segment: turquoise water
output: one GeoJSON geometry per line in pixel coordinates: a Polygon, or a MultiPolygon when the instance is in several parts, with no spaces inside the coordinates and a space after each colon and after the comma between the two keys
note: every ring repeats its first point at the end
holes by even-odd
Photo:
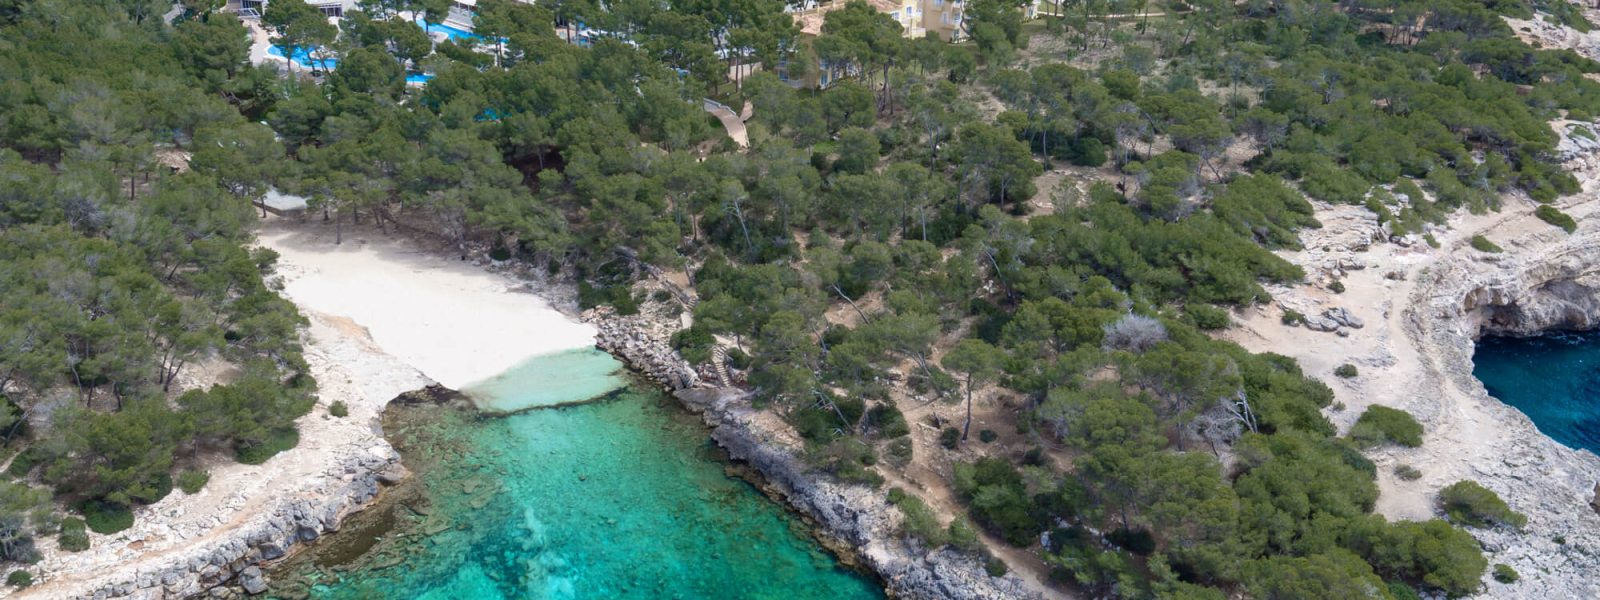
{"type": "MultiPolygon", "coordinates": [[[[660,393],[650,388],[623,386],[600,401],[489,418],[470,408],[391,406],[390,410],[433,410],[405,424],[386,421],[385,428],[417,475],[423,493],[404,500],[393,524],[367,532],[352,524],[341,535],[381,541],[361,555],[371,560],[318,559],[317,567],[298,567],[298,593],[280,595],[334,600],[374,598],[460,600],[539,599],[722,599],[847,600],[884,598],[881,588],[857,574],[842,569],[795,518],[745,482],[730,477],[705,427],[660,393]]],[[[492,384],[512,396],[538,396],[543,403],[554,396],[518,388],[554,378],[599,380],[614,388],[625,383],[612,357],[597,353],[570,353],[527,362],[492,384]]],[[[291,583],[289,575],[274,573],[274,585],[291,583]]]]}
{"type": "Polygon", "coordinates": [[[625,386],[627,382],[622,364],[598,349],[591,347],[535,357],[500,375],[468,386],[461,391],[487,412],[511,413],[533,408],[550,407],[594,398],[625,386]]]}
{"type": "Polygon", "coordinates": [[[1560,332],[1534,338],[1486,337],[1479,342],[1474,358],[1474,374],[1494,397],[1520,410],[1530,418],[1543,433],[1570,447],[1600,452],[1600,332],[1560,332]]]}

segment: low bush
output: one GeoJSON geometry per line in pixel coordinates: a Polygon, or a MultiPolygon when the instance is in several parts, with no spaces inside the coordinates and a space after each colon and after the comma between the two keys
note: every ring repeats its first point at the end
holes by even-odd
{"type": "Polygon", "coordinates": [[[671,346],[678,351],[685,360],[692,364],[708,362],[711,356],[711,351],[715,344],[715,338],[709,331],[696,327],[680,330],[672,334],[670,342],[671,346]]]}
{"type": "Polygon", "coordinates": [[[130,509],[125,506],[106,502],[90,501],[83,506],[84,521],[89,529],[97,533],[107,535],[119,532],[133,526],[133,516],[130,509]]]}
{"type": "Polygon", "coordinates": [[[76,517],[67,517],[62,519],[60,533],[58,537],[58,542],[61,549],[70,552],[79,552],[89,549],[90,545],[86,524],[84,520],[76,517]]]}
{"type": "Polygon", "coordinates": [[[985,429],[980,431],[979,438],[983,443],[992,443],[998,439],[998,434],[991,430],[985,429]]]}
{"type": "Polygon", "coordinates": [[[1473,248],[1486,253],[1501,253],[1503,249],[1482,235],[1474,235],[1471,239],[1470,243],[1473,248]]]}
{"type": "Polygon", "coordinates": [[[1342,280],[1334,279],[1328,286],[1329,290],[1335,293],[1342,293],[1346,291],[1346,287],[1342,280]]]}
{"type": "Polygon", "coordinates": [[[905,518],[902,522],[902,533],[921,540],[930,547],[936,548],[945,544],[948,538],[947,531],[939,525],[938,517],[919,497],[905,493],[901,488],[891,488],[888,497],[889,501],[900,509],[905,518]]]}
{"type": "Polygon", "coordinates": [[[1493,576],[1495,580],[1501,583],[1506,584],[1514,583],[1520,579],[1520,575],[1511,566],[1504,564],[1495,564],[1493,568],[1493,576]]]}
{"type": "Polygon", "coordinates": [[[1189,304],[1184,307],[1184,315],[1188,321],[1196,327],[1203,330],[1218,330],[1226,328],[1231,322],[1231,317],[1226,309],[1204,304],[1189,304]]]}
{"type": "Polygon", "coordinates": [[[28,587],[33,583],[33,578],[29,572],[22,570],[11,571],[7,578],[7,584],[19,589],[23,589],[28,587]]]}
{"type": "Polygon", "coordinates": [[[1297,311],[1290,309],[1285,309],[1280,321],[1286,325],[1297,325],[1304,321],[1305,315],[1297,311]]]}
{"type": "Polygon", "coordinates": [[[1399,478],[1406,481],[1414,481],[1422,478],[1422,473],[1417,469],[1409,465],[1401,464],[1396,467],[1394,471],[1395,475],[1399,478]]]}
{"type": "Polygon", "coordinates": [[[1358,376],[1358,369],[1352,364],[1346,363],[1341,365],[1334,370],[1335,375],[1342,378],[1353,378],[1358,376]]]}
{"type": "Polygon", "coordinates": [[[203,489],[209,480],[209,475],[207,471],[192,468],[182,471],[177,479],[178,487],[186,494],[194,494],[203,489]]]}
{"type": "Polygon", "coordinates": [[[329,414],[335,417],[346,417],[349,413],[347,404],[343,401],[334,401],[329,407],[329,414]]]}
{"type": "Polygon", "coordinates": [[[1009,571],[1008,566],[1001,558],[992,556],[985,562],[985,568],[988,574],[992,577],[1002,577],[1009,571]]]}
{"type": "Polygon", "coordinates": [[[1504,524],[1518,529],[1526,523],[1526,516],[1512,510],[1496,493],[1471,480],[1462,480],[1439,491],[1438,506],[1452,521],[1477,527],[1487,527],[1504,524]]]}
{"type": "Polygon", "coordinates": [[[949,525],[947,529],[947,543],[957,549],[968,552],[972,552],[981,548],[982,544],[978,536],[978,530],[965,517],[957,516],[949,525]]]}
{"type": "Polygon", "coordinates": [[[1388,590],[1395,600],[1422,600],[1421,596],[1409,585],[1403,582],[1397,581],[1392,581],[1385,583],[1388,590]]]}
{"type": "Polygon", "coordinates": [[[955,449],[958,445],[960,441],[961,433],[959,429],[952,427],[948,427],[941,432],[940,439],[941,445],[948,449],[955,449]]]}
{"type": "Polygon", "coordinates": [[[262,464],[280,452],[294,448],[299,442],[299,432],[292,427],[270,432],[268,439],[258,444],[235,447],[236,457],[239,463],[254,465],[262,464]]]}
{"type": "Polygon", "coordinates": [[[955,463],[952,467],[955,490],[959,498],[968,504],[972,517],[988,529],[999,534],[1011,545],[1024,547],[1036,541],[1037,535],[1043,528],[1040,522],[1030,510],[1030,504],[1022,474],[1007,460],[987,456],[972,463],[955,463]]]}
{"type": "Polygon", "coordinates": [[[1374,448],[1386,442],[1392,442],[1409,447],[1421,446],[1423,427],[1406,411],[1378,405],[1371,405],[1364,411],[1350,431],[1349,436],[1361,448],[1374,448]]]}
{"type": "Polygon", "coordinates": [[[907,436],[910,432],[908,424],[898,408],[888,403],[880,403],[875,405],[867,412],[865,426],[877,432],[881,438],[892,439],[907,436]]]}
{"type": "Polygon", "coordinates": [[[890,441],[886,447],[887,461],[891,466],[902,467],[910,463],[914,456],[913,443],[909,437],[903,437],[890,441]]]}
{"type": "Polygon", "coordinates": [[[1570,234],[1577,228],[1575,220],[1570,216],[1556,209],[1552,206],[1544,205],[1537,208],[1534,214],[1540,219],[1550,224],[1560,227],[1570,234]]]}
{"type": "Polygon", "coordinates": [[[26,477],[40,461],[40,452],[33,447],[29,447],[16,455],[8,467],[7,472],[11,477],[18,478],[26,477]]]}

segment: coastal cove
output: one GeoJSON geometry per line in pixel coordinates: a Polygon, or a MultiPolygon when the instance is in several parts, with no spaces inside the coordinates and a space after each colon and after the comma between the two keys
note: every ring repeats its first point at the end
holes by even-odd
{"type": "Polygon", "coordinates": [[[697,418],[650,386],[613,375],[619,363],[606,354],[536,356],[507,374],[507,381],[525,380],[550,366],[576,380],[607,379],[621,385],[592,402],[531,410],[504,417],[485,416],[462,396],[437,387],[397,398],[385,414],[384,429],[414,476],[328,538],[272,570],[272,597],[367,598],[375,594],[410,598],[816,598],[867,599],[884,597],[881,589],[863,576],[843,570],[796,518],[748,484],[725,474],[726,459],[697,418]]]}
{"type": "Polygon", "coordinates": [[[878,598],[883,589],[858,574],[842,570],[796,517],[747,483],[726,475],[727,457],[711,441],[710,430],[674,400],[627,373],[622,363],[596,348],[593,327],[575,322],[521,282],[426,250],[428,242],[371,235],[332,245],[320,226],[279,224],[261,232],[263,244],[280,253],[286,295],[311,312],[342,314],[372,347],[415,367],[439,384],[372,408],[372,424],[395,446],[411,474],[335,532],[272,570],[267,579],[278,597],[363,598],[378,589],[412,598],[445,592],[456,598],[756,597],[764,588],[779,597],[878,598]]]}
{"type": "Polygon", "coordinates": [[[1536,337],[1486,337],[1480,340],[1473,358],[1474,376],[1481,380],[1491,396],[1523,412],[1546,435],[1570,448],[1600,452],[1600,332],[1591,331],[1581,332],[1555,331],[1536,337]]]}

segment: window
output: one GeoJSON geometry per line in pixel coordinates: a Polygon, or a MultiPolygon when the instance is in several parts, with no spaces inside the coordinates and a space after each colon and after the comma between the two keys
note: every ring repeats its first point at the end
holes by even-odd
{"type": "Polygon", "coordinates": [[[332,5],[324,5],[318,7],[326,17],[342,18],[342,5],[334,4],[332,5]]]}
{"type": "Polygon", "coordinates": [[[934,0],[934,4],[935,8],[942,8],[944,3],[943,0],[934,0]]]}

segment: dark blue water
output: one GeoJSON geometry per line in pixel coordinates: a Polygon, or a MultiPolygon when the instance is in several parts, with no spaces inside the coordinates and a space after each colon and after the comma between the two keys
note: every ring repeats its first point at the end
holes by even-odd
{"type": "Polygon", "coordinates": [[[1486,387],[1492,396],[1520,410],[1530,418],[1543,433],[1570,447],[1600,452],[1600,332],[1560,332],[1534,338],[1486,337],[1480,340],[1474,358],[1474,374],[1486,387]]]}

